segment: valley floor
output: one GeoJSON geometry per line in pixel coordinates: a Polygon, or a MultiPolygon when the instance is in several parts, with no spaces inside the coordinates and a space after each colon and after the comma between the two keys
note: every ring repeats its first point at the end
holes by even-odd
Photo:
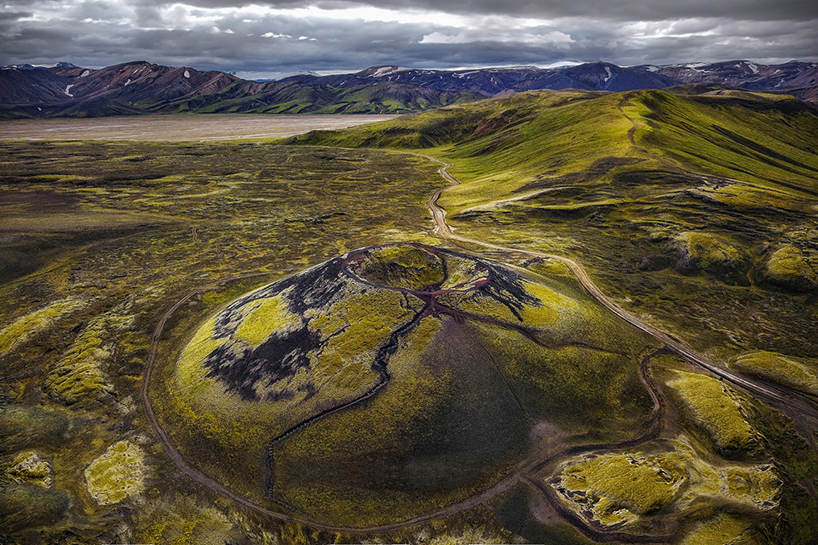
{"type": "Polygon", "coordinates": [[[0,121],[0,128],[4,139],[17,140],[63,140],[154,141],[179,142],[192,141],[196,142],[283,138],[314,130],[341,129],[372,122],[389,120],[399,116],[391,115],[268,115],[227,114],[211,115],[181,115],[155,115],[85,119],[16,120],[12,121],[0,121]]]}

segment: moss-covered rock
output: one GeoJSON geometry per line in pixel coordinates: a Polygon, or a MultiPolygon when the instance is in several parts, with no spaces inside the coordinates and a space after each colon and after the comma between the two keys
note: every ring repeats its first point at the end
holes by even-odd
{"type": "Polygon", "coordinates": [[[794,291],[805,292],[812,291],[818,288],[818,252],[807,249],[802,249],[791,244],[785,244],[774,251],[763,265],[760,271],[760,277],[763,282],[781,288],[794,291]]]}
{"type": "Polygon", "coordinates": [[[650,453],[635,451],[582,456],[565,461],[557,474],[548,480],[562,502],[590,523],[607,527],[636,526],[653,518],[672,517],[694,505],[700,509],[709,504],[716,506],[731,505],[740,510],[752,509],[761,514],[778,506],[783,482],[775,468],[770,465],[712,465],[698,456],[685,436],[672,442],[673,449],[650,453]]]}
{"type": "Polygon", "coordinates": [[[0,356],[16,347],[24,343],[31,337],[44,330],[60,318],[85,306],[85,302],[77,298],[66,298],[52,303],[42,308],[20,317],[0,330],[0,356]]]}
{"type": "Polygon", "coordinates": [[[104,368],[111,358],[114,347],[116,335],[126,329],[132,321],[132,316],[104,315],[91,322],[77,338],[49,374],[46,381],[48,388],[58,397],[67,404],[74,404],[81,400],[93,400],[113,390],[104,368]]]}
{"type": "Polygon", "coordinates": [[[818,395],[818,365],[809,366],[796,359],[778,353],[766,351],[756,351],[739,355],[730,362],[730,367],[744,373],[767,380],[773,381],[811,394],[818,395]]]}
{"type": "Polygon", "coordinates": [[[609,525],[633,521],[640,515],[652,514],[668,506],[686,487],[688,479],[686,468],[670,455],[658,456],[607,455],[590,458],[570,465],[562,472],[560,487],[566,497],[570,497],[574,502],[587,503],[596,518],[603,524],[609,525]]]}
{"type": "Polygon", "coordinates": [[[676,269],[684,274],[690,274],[707,273],[727,283],[734,284],[749,284],[746,274],[750,266],[749,256],[742,248],[722,237],[702,232],[683,232],[677,238],[675,243],[679,259],[676,265],[676,269]]]}
{"type": "Polygon", "coordinates": [[[36,451],[27,451],[18,454],[7,461],[0,464],[0,470],[4,471],[0,478],[0,482],[19,484],[33,484],[47,488],[51,488],[54,483],[54,472],[52,463],[36,451]]]}
{"type": "Polygon", "coordinates": [[[698,524],[684,536],[679,545],[722,545],[726,544],[737,545],[760,545],[768,542],[753,531],[751,521],[745,518],[741,518],[728,515],[722,515],[698,524]]]}
{"type": "Polygon", "coordinates": [[[745,417],[743,406],[735,393],[721,381],[705,375],[680,371],[672,371],[674,377],[666,383],[677,393],[699,427],[705,430],[717,452],[729,458],[741,458],[761,453],[761,438],[745,417]]]}
{"type": "Polygon", "coordinates": [[[119,441],[111,446],[85,469],[85,476],[88,493],[101,505],[114,504],[141,493],[144,488],[147,472],[147,468],[143,451],[139,446],[128,441],[119,441]]]}

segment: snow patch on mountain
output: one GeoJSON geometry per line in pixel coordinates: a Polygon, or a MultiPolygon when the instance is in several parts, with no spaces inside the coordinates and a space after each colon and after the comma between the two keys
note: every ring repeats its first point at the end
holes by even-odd
{"type": "Polygon", "coordinates": [[[394,74],[401,72],[409,71],[409,68],[394,66],[385,66],[377,69],[372,75],[372,77],[382,77],[394,74]]]}
{"type": "Polygon", "coordinates": [[[73,94],[70,93],[70,89],[75,85],[73,84],[68,84],[64,92],[67,96],[72,97],[73,97],[73,94]]]}

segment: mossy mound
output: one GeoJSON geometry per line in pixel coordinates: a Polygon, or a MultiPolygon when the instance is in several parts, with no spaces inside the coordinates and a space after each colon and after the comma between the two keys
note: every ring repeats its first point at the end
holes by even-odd
{"type": "Polygon", "coordinates": [[[686,232],[680,234],[676,242],[679,259],[676,265],[676,269],[684,274],[696,274],[702,272],[712,275],[720,280],[732,284],[749,284],[746,274],[750,265],[749,255],[737,245],[724,238],[701,232],[686,232]]]}
{"type": "Polygon", "coordinates": [[[545,420],[569,433],[594,433],[604,441],[630,437],[647,419],[653,404],[638,377],[638,355],[654,341],[588,298],[576,284],[561,276],[549,277],[491,261],[416,243],[358,249],[245,295],[206,321],[163,374],[152,395],[157,409],[178,450],[196,466],[252,500],[271,507],[285,508],[321,523],[361,527],[404,520],[466,498],[497,482],[531,454],[532,428],[545,420]]]}
{"type": "Polygon", "coordinates": [[[766,351],[756,351],[739,355],[730,362],[730,367],[744,373],[767,380],[773,381],[810,394],[818,396],[818,373],[816,369],[818,362],[812,359],[814,365],[807,365],[796,359],[778,353],[766,351]]]}
{"type": "Polygon", "coordinates": [[[85,473],[88,492],[99,504],[104,505],[117,503],[142,492],[147,474],[143,450],[135,444],[128,441],[119,441],[107,449],[101,456],[97,458],[86,468],[85,473]]]}
{"type": "Polygon", "coordinates": [[[737,395],[721,381],[702,374],[679,371],[672,371],[674,378],[666,382],[681,399],[683,406],[688,410],[698,427],[704,431],[711,441],[716,452],[728,458],[738,459],[758,455],[762,450],[761,438],[754,428],[748,423],[743,405],[737,395]]]}
{"type": "Polygon", "coordinates": [[[783,482],[776,469],[771,464],[717,466],[709,464],[696,453],[687,439],[683,436],[672,442],[673,449],[649,453],[636,451],[582,456],[567,460],[556,475],[549,479],[549,484],[557,491],[560,501],[590,523],[608,527],[651,525],[651,520],[686,512],[692,504],[702,510],[708,503],[717,506],[730,505],[739,510],[753,510],[759,515],[779,505],[783,482]]]}
{"type": "Polygon", "coordinates": [[[785,244],[773,252],[763,266],[760,272],[761,280],[768,284],[788,290],[803,292],[813,291],[818,288],[818,252],[808,248],[802,249],[790,244],[785,244]]]}
{"type": "Polygon", "coordinates": [[[41,486],[44,488],[51,488],[54,483],[54,470],[51,462],[36,451],[27,451],[18,454],[7,461],[0,463],[0,470],[4,470],[0,477],[0,483],[25,484],[33,484],[41,486]]]}

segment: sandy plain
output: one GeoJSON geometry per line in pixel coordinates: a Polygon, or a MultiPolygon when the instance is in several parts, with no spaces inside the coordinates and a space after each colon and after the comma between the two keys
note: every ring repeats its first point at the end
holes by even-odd
{"type": "Polygon", "coordinates": [[[12,140],[120,140],[181,142],[186,141],[220,141],[225,140],[282,138],[320,129],[340,129],[400,117],[395,115],[253,115],[159,115],[78,119],[15,120],[0,122],[0,131],[3,139],[12,140]]]}

